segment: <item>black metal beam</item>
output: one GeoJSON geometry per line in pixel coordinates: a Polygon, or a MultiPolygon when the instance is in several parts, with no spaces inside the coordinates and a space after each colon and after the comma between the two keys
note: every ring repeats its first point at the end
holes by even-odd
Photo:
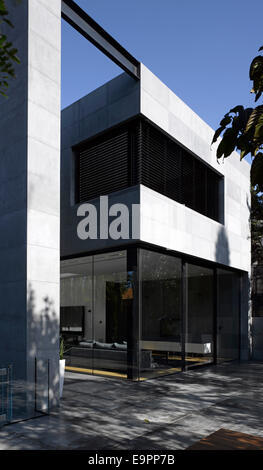
{"type": "Polygon", "coordinates": [[[82,9],[72,0],[62,0],[61,13],[62,18],[100,50],[114,62],[135,79],[140,79],[140,62],[138,61],[95,21],[82,9]]]}

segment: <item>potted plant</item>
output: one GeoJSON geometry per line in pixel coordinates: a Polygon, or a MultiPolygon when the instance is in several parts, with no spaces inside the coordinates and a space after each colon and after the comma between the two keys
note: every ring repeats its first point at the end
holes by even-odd
{"type": "Polygon", "coordinates": [[[64,341],[62,335],[60,338],[60,349],[59,353],[60,359],[60,366],[59,370],[60,378],[59,384],[60,390],[60,398],[62,397],[63,393],[64,378],[65,368],[64,349],[64,341]]]}

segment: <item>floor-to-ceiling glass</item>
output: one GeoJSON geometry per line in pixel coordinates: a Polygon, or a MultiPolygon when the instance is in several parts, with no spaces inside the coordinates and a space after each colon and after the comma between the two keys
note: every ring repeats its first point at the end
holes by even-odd
{"type": "Polygon", "coordinates": [[[65,347],[66,366],[69,370],[137,380],[141,380],[181,371],[182,369],[213,362],[216,355],[218,362],[239,358],[239,312],[240,308],[239,291],[240,274],[234,271],[212,268],[192,263],[184,262],[178,257],[154,251],[134,247],[124,250],[61,261],[61,316],[60,327],[65,347]]]}
{"type": "Polygon", "coordinates": [[[61,263],[61,289],[60,332],[64,341],[64,345],[66,364],[71,370],[80,369],[86,370],[92,373],[93,363],[92,349],[93,337],[93,319],[92,315],[93,291],[93,262],[92,257],[85,257],[63,261],[61,263]]]}
{"type": "Polygon", "coordinates": [[[126,378],[127,374],[127,315],[130,303],[130,292],[127,283],[127,268],[126,251],[109,253],[62,261],[61,266],[61,316],[60,329],[64,340],[66,364],[68,370],[126,378]]]}
{"type": "Polygon", "coordinates": [[[128,316],[131,299],[131,293],[127,284],[127,260],[126,251],[119,252],[105,253],[94,256],[94,275],[93,280],[94,284],[93,295],[93,338],[94,342],[93,355],[94,359],[93,366],[95,373],[99,373],[106,370],[108,375],[119,377],[127,377],[127,342],[128,316]]]}
{"type": "Polygon", "coordinates": [[[217,330],[217,362],[239,359],[239,338],[240,334],[239,329],[239,318],[240,304],[239,306],[240,275],[237,273],[222,269],[218,269],[217,273],[218,295],[218,307],[217,330]]]}
{"type": "Polygon", "coordinates": [[[187,264],[186,271],[186,301],[185,324],[185,355],[186,367],[190,367],[213,362],[214,344],[214,332],[213,328],[214,312],[214,275],[213,270],[206,267],[191,264],[187,264]]]}
{"type": "Polygon", "coordinates": [[[147,250],[141,249],[140,252],[139,270],[140,274],[140,313],[141,318],[140,351],[140,379],[154,377],[170,373],[174,373],[182,370],[182,363],[181,310],[182,306],[181,301],[181,260],[175,257],[147,250]]]}

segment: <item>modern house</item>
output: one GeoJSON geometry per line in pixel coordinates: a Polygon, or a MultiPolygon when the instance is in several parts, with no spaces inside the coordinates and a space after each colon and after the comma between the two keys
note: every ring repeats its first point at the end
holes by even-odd
{"type": "Polygon", "coordinates": [[[62,111],[61,170],[61,317],[60,328],[66,344],[66,363],[69,370],[142,380],[199,366],[249,357],[248,323],[248,281],[250,269],[250,236],[249,217],[250,195],[250,166],[234,154],[221,165],[216,161],[216,148],[211,147],[213,130],[204,122],[147,68],[141,63],[139,80],[135,80],[125,73],[115,78],[62,111]],[[123,208],[128,220],[128,226],[123,231],[119,218],[123,208]],[[86,236],[80,237],[77,228],[81,220],[86,228],[86,236]],[[115,232],[108,227],[115,219],[115,232]]]}
{"type": "MultiPolygon", "coordinates": [[[[1,137],[0,142],[0,293],[0,363],[2,377],[10,377],[9,370],[13,370],[13,382],[22,394],[22,409],[43,409],[41,398],[45,398],[46,408],[59,404],[59,335],[63,335],[66,347],[65,356],[68,370],[139,380],[155,377],[217,362],[249,358],[251,352],[249,330],[251,320],[249,314],[250,237],[249,216],[250,197],[249,164],[233,155],[222,164],[216,162],[216,147],[211,145],[213,130],[142,64],[133,57],[77,5],[71,0],[26,0],[9,6],[11,20],[14,25],[8,37],[18,49],[21,62],[17,67],[17,79],[10,83],[8,99],[0,98],[1,137]],[[60,105],[61,17],[121,67],[125,72],[62,111],[60,105]]],[[[258,359],[262,358],[262,317],[255,324],[258,334],[254,339],[258,359]]]]}

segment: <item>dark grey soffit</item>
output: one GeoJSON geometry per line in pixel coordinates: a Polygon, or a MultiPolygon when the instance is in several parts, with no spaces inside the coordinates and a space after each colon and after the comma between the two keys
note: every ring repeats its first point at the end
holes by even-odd
{"type": "Polygon", "coordinates": [[[95,21],[82,9],[72,0],[62,0],[61,13],[62,18],[106,55],[114,62],[135,79],[140,79],[140,62],[138,61],[95,21]]]}

